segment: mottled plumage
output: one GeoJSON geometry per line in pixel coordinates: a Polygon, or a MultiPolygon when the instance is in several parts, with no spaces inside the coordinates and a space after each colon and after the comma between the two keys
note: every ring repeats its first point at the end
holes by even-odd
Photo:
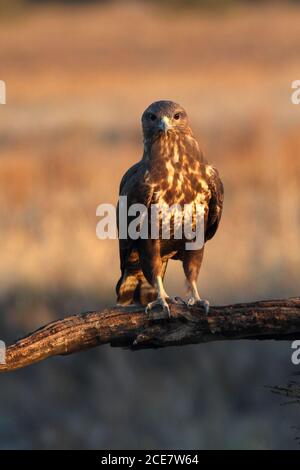
{"type": "MultiPolygon", "coordinates": [[[[142,160],[129,169],[123,177],[120,186],[120,196],[127,196],[128,206],[135,203],[144,204],[148,209],[153,204],[181,204],[202,204],[205,212],[204,221],[205,241],[211,239],[216,232],[221,218],[223,202],[223,186],[216,169],[207,164],[191,131],[186,113],[180,105],[170,101],[158,101],[149,106],[143,114],[142,121],[144,140],[144,152],[142,160]]],[[[170,300],[163,287],[163,281],[168,259],[178,259],[182,261],[187,283],[192,295],[190,303],[200,302],[208,309],[208,301],[201,301],[196,284],[202,261],[204,248],[196,250],[186,250],[186,239],[174,239],[174,220],[171,226],[171,238],[166,240],[161,238],[161,232],[159,239],[124,239],[119,241],[120,251],[121,277],[116,287],[119,304],[126,305],[138,302],[144,304],[151,302],[149,309],[157,303],[169,311],[168,303],[170,300]]]]}

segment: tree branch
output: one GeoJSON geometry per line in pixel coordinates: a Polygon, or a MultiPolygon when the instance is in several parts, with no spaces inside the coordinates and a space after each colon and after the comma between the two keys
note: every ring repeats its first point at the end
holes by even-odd
{"type": "Polygon", "coordinates": [[[291,340],[300,338],[300,298],[291,298],[284,300],[261,301],[224,306],[215,306],[210,308],[210,312],[207,317],[201,308],[188,308],[182,305],[170,305],[172,315],[171,319],[162,318],[161,312],[153,312],[150,318],[145,313],[143,307],[114,307],[105,309],[101,312],[90,312],[77,314],[51,323],[32,333],[8,347],[6,353],[6,364],[0,364],[0,372],[15,370],[56,355],[65,355],[104,344],[125,347],[132,349],[153,348],[201,343],[219,340],[248,339],[264,339],[291,340]]]}

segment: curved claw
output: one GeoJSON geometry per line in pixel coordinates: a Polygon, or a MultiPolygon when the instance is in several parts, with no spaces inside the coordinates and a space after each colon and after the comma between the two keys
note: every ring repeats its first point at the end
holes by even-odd
{"type": "Polygon", "coordinates": [[[157,306],[161,307],[164,313],[167,313],[167,315],[170,319],[171,316],[170,309],[168,304],[166,300],[162,298],[159,298],[152,302],[151,302],[146,306],[145,311],[148,315],[151,313],[152,309],[156,307],[157,306]]]}
{"type": "Polygon", "coordinates": [[[188,301],[188,306],[198,306],[204,308],[206,316],[207,314],[208,316],[209,312],[210,305],[208,300],[204,299],[197,300],[193,297],[191,297],[188,301]]]}

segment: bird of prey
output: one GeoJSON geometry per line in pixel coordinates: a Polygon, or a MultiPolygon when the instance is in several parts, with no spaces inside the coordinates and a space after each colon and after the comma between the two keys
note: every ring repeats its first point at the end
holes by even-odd
{"type": "MultiPolygon", "coordinates": [[[[140,203],[149,208],[153,204],[178,204],[182,207],[186,204],[202,204],[204,211],[204,241],[211,239],[216,233],[222,215],[223,199],[223,186],[217,170],[206,162],[189,125],[187,114],[183,108],[175,102],[163,100],[152,103],[142,114],[142,124],[144,140],[144,150],[142,159],[128,170],[121,180],[119,195],[127,197],[128,205],[140,203]]],[[[174,218],[169,239],[164,239],[159,230],[159,236],[155,238],[150,237],[133,239],[127,238],[119,239],[119,245],[121,276],[116,287],[118,305],[129,305],[138,303],[146,306],[146,311],[150,312],[154,306],[159,305],[170,315],[169,303],[181,301],[178,297],[171,299],[164,289],[163,281],[169,259],[181,260],[188,288],[191,294],[187,305],[201,305],[208,314],[209,304],[207,300],[202,300],[197,289],[197,281],[203,258],[204,244],[198,249],[186,250],[186,239],[174,239],[174,218]]],[[[118,229],[120,221],[117,214],[118,229]]],[[[152,218],[148,217],[150,227],[152,218]]]]}

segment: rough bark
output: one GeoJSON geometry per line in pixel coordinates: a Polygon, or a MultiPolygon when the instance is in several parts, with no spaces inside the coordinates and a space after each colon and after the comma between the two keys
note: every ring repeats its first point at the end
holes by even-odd
{"type": "Polygon", "coordinates": [[[0,372],[9,371],[24,367],[52,356],[69,354],[104,344],[125,347],[135,350],[145,348],[154,348],[201,343],[219,340],[256,339],[261,340],[266,339],[285,340],[300,339],[300,297],[281,300],[260,301],[223,306],[214,306],[210,308],[210,312],[207,317],[201,308],[188,308],[183,305],[171,305],[172,319],[163,318],[161,312],[153,312],[150,319],[142,307],[117,307],[107,308],[102,311],[76,314],[49,324],[32,333],[8,347],[6,353],[6,364],[0,364],[0,372]]]}

